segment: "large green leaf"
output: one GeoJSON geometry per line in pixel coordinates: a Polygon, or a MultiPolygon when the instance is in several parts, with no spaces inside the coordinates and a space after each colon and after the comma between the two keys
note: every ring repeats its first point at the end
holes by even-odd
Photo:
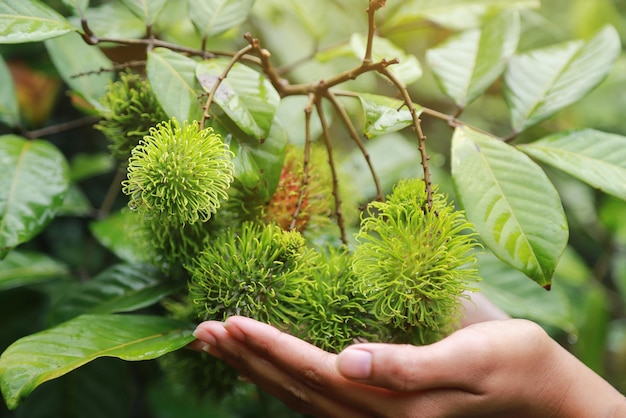
{"type": "Polygon", "coordinates": [[[246,18],[251,10],[255,0],[195,0],[189,2],[189,15],[192,21],[199,30],[202,36],[216,36],[243,22],[246,18]]]}
{"type": "MultiPolygon", "coordinates": [[[[422,68],[420,63],[414,55],[409,54],[385,38],[375,36],[373,40],[372,51],[372,60],[375,62],[385,60],[399,59],[399,63],[387,67],[390,72],[402,83],[407,86],[417,81],[422,75],[422,68]]],[[[350,44],[354,55],[359,59],[363,59],[366,51],[367,40],[363,35],[356,33],[351,36],[350,44]]]]}
{"type": "Polygon", "coordinates": [[[542,286],[548,288],[555,268],[568,240],[568,229],[565,216],[558,193],[541,168],[523,153],[495,138],[463,126],[455,130],[452,147],[452,173],[458,197],[467,214],[468,219],[474,223],[483,241],[499,258],[524,273],[542,286]]]}
{"type": "Polygon", "coordinates": [[[613,27],[607,26],[588,42],[573,41],[558,45],[531,51],[512,57],[505,73],[505,96],[509,107],[511,122],[515,132],[519,132],[544,120],[558,111],[580,99],[601,82],[609,73],[615,60],[619,55],[621,48],[619,35],[613,27]]]}
{"type": "MultiPolygon", "coordinates": [[[[364,133],[367,138],[372,138],[376,136],[398,131],[408,126],[412,125],[413,121],[411,113],[402,101],[385,96],[363,93],[359,96],[365,115],[365,126],[364,133]]],[[[418,115],[423,111],[422,107],[418,105],[414,104],[418,115]]]]}
{"type": "Polygon", "coordinates": [[[505,1],[499,0],[407,0],[399,2],[389,2],[388,9],[388,17],[383,24],[383,28],[413,24],[420,20],[427,20],[435,23],[440,26],[456,30],[463,30],[477,27],[488,13],[499,10],[508,9],[518,9],[537,8],[541,5],[539,0],[509,0],[505,1]]]}
{"type": "MultiPolygon", "coordinates": [[[[93,33],[100,37],[105,37],[126,39],[140,38],[146,36],[146,25],[144,21],[133,13],[126,7],[122,4],[118,2],[113,2],[109,3],[105,3],[97,7],[93,7],[86,10],[85,16],[93,33]]],[[[80,22],[72,22],[76,24],[80,24],[80,22]]]]}
{"type": "Polygon", "coordinates": [[[19,126],[20,121],[20,116],[15,87],[11,73],[3,58],[0,55],[0,121],[11,127],[19,126]]]}
{"type": "Polygon", "coordinates": [[[15,135],[0,136],[0,165],[4,173],[0,176],[0,260],[4,257],[9,250],[18,245],[29,240],[41,231],[55,215],[62,202],[69,185],[67,163],[61,153],[47,141],[39,140],[30,141],[15,135]]]}
{"type": "Polygon", "coordinates": [[[116,357],[129,361],[150,360],[181,348],[193,340],[192,329],[189,324],[163,317],[124,315],[83,315],[52,328],[20,339],[11,345],[0,357],[0,387],[6,403],[10,409],[16,408],[21,400],[30,394],[36,387],[45,382],[61,376],[99,357],[116,357]]]}
{"type": "Polygon", "coordinates": [[[70,8],[76,15],[80,15],[80,14],[85,12],[89,5],[89,0],[62,0],[62,2],[70,8]]]}
{"type": "Polygon", "coordinates": [[[196,79],[195,73],[197,64],[193,59],[164,48],[156,48],[149,52],[146,69],[149,82],[162,107],[170,117],[175,117],[180,121],[201,119],[202,109],[199,99],[202,92],[202,88],[196,79]]]}
{"type": "Polygon", "coordinates": [[[62,35],[76,30],[76,28],[60,15],[52,9],[37,0],[3,0],[0,4],[0,43],[20,43],[40,41],[62,35]]]}
{"type": "Polygon", "coordinates": [[[427,60],[444,92],[453,99],[459,108],[463,108],[485,92],[488,87],[502,74],[510,57],[515,53],[520,34],[519,13],[509,11],[493,18],[482,28],[469,30],[451,38],[442,45],[427,51],[427,60]]]}
{"type": "Polygon", "coordinates": [[[542,139],[533,143],[520,146],[521,150],[544,163],[555,167],[592,186],[617,197],[626,200],[626,137],[589,129],[577,131],[558,133],[542,139]]]}
{"type": "Polygon", "coordinates": [[[101,314],[131,312],[152,305],[182,287],[180,282],[165,278],[154,268],[147,265],[135,264],[137,265],[119,264],[109,268],[91,280],[77,284],[74,288],[67,291],[52,307],[52,314],[53,322],[61,322],[82,314],[101,314]]]}
{"type": "Polygon", "coordinates": [[[74,91],[78,93],[97,109],[101,107],[99,100],[107,91],[110,82],[114,77],[112,71],[102,71],[113,67],[112,63],[100,49],[86,44],[78,33],[72,33],[45,41],[45,45],[52,60],[63,79],[74,91]]]}
{"type": "MultiPolygon", "coordinates": [[[[214,101],[223,111],[243,132],[262,141],[268,136],[281,98],[270,82],[264,75],[240,63],[235,63],[228,73],[227,78],[220,83],[214,96],[214,101]]],[[[196,69],[196,76],[205,91],[210,92],[213,87],[230,63],[229,59],[219,58],[199,63],[196,69]]]]}
{"type": "Polygon", "coordinates": [[[147,261],[146,254],[142,252],[143,246],[136,233],[131,232],[135,229],[131,227],[139,222],[138,213],[124,209],[119,212],[113,214],[104,219],[93,222],[89,226],[91,231],[101,244],[123,260],[132,263],[140,263],[147,261]]]}
{"type": "Polygon", "coordinates": [[[0,291],[12,288],[29,285],[52,279],[66,276],[69,272],[67,266],[43,254],[39,253],[15,250],[9,253],[6,257],[0,264],[0,291]]]}
{"type": "Polygon", "coordinates": [[[121,0],[134,14],[143,19],[147,26],[152,26],[164,8],[168,0],[121,0]]]}
{"type": "Polygon", "coordinates": [[[546,292],[531,282],[519,271],[512,269],[489,252],[477,254],[478,261],[479,275],[484,279],[477,285],[491,301],[511,316],[529,319],[539,322],[540,324],[558,327],[569,333],[575,332],[574,320],[568,299],[560,287],[555,286],[551,292],[546,292]]]}

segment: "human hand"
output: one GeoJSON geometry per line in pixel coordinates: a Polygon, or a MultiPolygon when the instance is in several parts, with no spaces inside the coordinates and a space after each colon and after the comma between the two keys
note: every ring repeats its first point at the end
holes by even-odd
{"type": "Polygon", "coordinates": [[[212,321],[201,323],[196,330],[194,346],[222,359],[239,370],[243,376],[297,411],[321,417],[609,417],[626,416],[626,404],[622,395],[556,343],[536,324],[523,320],[508,320],[484,322],[462,329],[439,342],[428,346],[381,344],[355,344],[338,355],[328,353],[268,325],[243,317],[231,317],[224,323],[212,321]]]}

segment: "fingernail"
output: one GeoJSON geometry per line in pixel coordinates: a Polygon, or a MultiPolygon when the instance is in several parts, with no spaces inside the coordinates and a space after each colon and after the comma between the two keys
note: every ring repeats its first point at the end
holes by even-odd
{"type": "Polygon", "coordinates": [[[343,375],[344,377],[352,379],[365,379],[370,377],[371,371],[372,356],[369,352],[358,349],[347,349],[340,353],[337,359],[337,365],[339,373],[343,375]]]}
{"type": "MultiPolygon", "coordinates": [[[[195,338],[206,343],[208,345],[216,345],[217,342],[214,336],[209,332],[204,329],[200,328],[196,328],[192,334],[195,338]]],[[[204,346],[203,349],[204,351],[204,346]]]]}

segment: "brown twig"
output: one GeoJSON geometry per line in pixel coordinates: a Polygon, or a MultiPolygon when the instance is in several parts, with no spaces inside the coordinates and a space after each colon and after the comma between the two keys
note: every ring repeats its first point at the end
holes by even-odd
{"type": "Polygon", "coordinates": [[[307,190],[310,178],[310,149],[312,141],[311,128],[311,117],[314,103],[318,100],[316,95],[313,93],[309,93],[309,100],[304,110],[305,114],[305,141],[303,165],[303,176],[296,206],[292,215],[292,220],[289,229],[294,230],[296,229],[298,217],[301,213],[305,195],[307,190]]]}
{"type": "Polygon", "coordinates": [[[345,109],[331,90],[325,90],[325,96],[333,105],[349,132],[351,138],[359,148],[367,164],[373,179],[377,192],[376,199],[381,201],[385,198],[383,192],[378,175],[374,168],[369,154],[365,146],[348,115],[345,109]]]}
{"type": "Polygon", "coordinates": [[[342,201],[340,196],[339,181],[338,173],[334,159],[331,139],[328,125],[320,99],[315,102],[318,115],[322,128],[324,141],[327,152],[328,161],[331,171],[333,187],[333,195],[335,203],[335,212],[338,228],[339,226],[341,240],[344,244],[348,244],[345,225],[342,209],[342,201]]]}
{"type": "Polygon", "coordinates": [[[82,118],[46,127],[36,130],[24,132],[22,135],[29,139],[34,139],[42,137],[49,135],[53,135],[86,126],[96,124],[101,118],[97,116],[88,116],[82,118]]]}
{"type": "Polygon", "coordinates": [[[218,76],[210,90],[208,96],[207,100],[203,108],[204,111],[200,123],[200,129],[204,129],[207,120],[210,119],[210,107],[213,102],[216,93],[218,89],[221,84],[226,78],[228,74],[235,64],[252,49],[252,45],[248,45],[233,55],[229,63],[222,73],[218,76]]]}

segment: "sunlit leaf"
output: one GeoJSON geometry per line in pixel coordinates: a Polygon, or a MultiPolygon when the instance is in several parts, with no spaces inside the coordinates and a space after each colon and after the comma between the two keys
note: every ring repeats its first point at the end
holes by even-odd
{"type": "Polygon", "coordinates": [[[484,243],[502,260],[522,272],[542,286],[548,288],[556,266],[568,240],[568,229],[565,216],[558,193],[541,168],[523,153],[497,139],[466,127],[458,127],[453,135],[452,156],[452,173],[459,200],[466,212],[468,219],[474,223],[484,243]]]}
{"type": "Polygon", "coordinates": [[[68,275],[69,271],[66,265],[62,263],[52,259],[46,255],[34,252],[16,250],[9,253],[0,263],[0,291],[12,288],[34,284],[68,275]]]}
{"type": "Polygon", "coordinates": [[[89,0],[62,0],[62,2],[70,8],[74,13],[74,14],[79,15],[82,13],[84,13],[89,6],[89,0]]]}
{"type": "Polygon", "coordinates": [[[613,27],[607,26],[588,42],[573,41],[558,45],[531,51],[512,57],[505,73],[505,95],[509,108],[512,126],[515,132],[519,132],[544,120],[558,111],[582,98],[601,82],[609,73],[615,60],[621,51],[621,45],[619,35],[613,27]]]}
{"type": "Polygon", "coordinates": [[[83,282],[68,290],[51,308],[54,322],[61,322],[82,314],[101,314],[131,312],[152,305],[181,287],[181,283],[166,278],[154,268],[147,265],[136,264],[136,265],[121,264],[112,266],[89,281],[83,282]]]}
{"type": "Polygon", "coordinates": [[[117,357],[127,361],[150,360],[181,348],[193,340],[192,329],[189,324],[167,318],[152,316],[118,315],[82,315],[55,327],[20,339],[7,348],[0,358],[0,387],[6,403],[10,409],[15,409],[21,400],[30,394],[36,387],[45,382],[61,376],[99,357],[117,357]]]}
{"type": "Polygon", "coordinates": [[[189,16],[200,32],[204,36],[216,36],[243,22],[248,15],[254,4],[255,0],[195,0],[189,2],[189,16]]]}
{"type": "Polygon", "coordinates": [[[102,245],[111,251],[121,259],[131,263],[138,263],[146,261],[146,254],[141,251],[145,247],[138,241],[139,239],[130,227],[138,222],[137,213],[129,210],[123,210],[113,214],[104,219],[95,221],[90,224],[90,230],[102,245]]]}
{"type": "Polygon", "coordinates": [[[522,151],[542,162],[555,167],[596,188],[620,198],[626,200],[626,137],[589,129],[577,131],[558,133],[529,144],[523,145],[519,147],[522,151]]]}
{"type": "Polygon", "coordinates": [[[121,0],[134,14],[143,19],[146,25],[152,25],[156,20],[160,13],[161,13],[167,2],[167,0],[121,0]]]}
{"type": "MultiPolygon", "coordinates": [[[[366,137],[370,138],[384,134],[398,131],[406,127],[411,125],[413,121],[411,113],[402,101],[385,96],[363,93],[358,95],[365,114],[365,126],[364,133],[366,137]]],[[[422,113],[422,107],[413,103],[418,115],[422,113]]]]}
{"type": "Polygon", "coordinates": [[[58,13],[41,2],[34,0],[3,0],[0,4],[0,44],[5,43],[19,43],[40,41],[62,35],[77,29],[58,13]]]}
{"type": "Polygon", "coordinates": [[[438,25],[455,30],[464,30],[478,27],[487,13],[505,9],[520,9],[537,8],[541,5],[539,0],[509,0],[505,1],[499,0],[407,0],[399,2],[388,2],[388,17],[382,26],[387,29],[396,26],[403,26],[424,20],[428,20],[438,25]]]}
{"type": "Polygon", "coordinates": [[[202,111],[199,97],[202,92],[202,88],[196,79],[196,70],[197,62],[182,54],[163,48],[156,48],[149,52],[146,70],[149,82],[162,107],[170,117],[175,117],[180,121],[201,119],[202,111]]]}
{"type": "Polygon", "coordinates": [[[511,316],[534,320],[544,325],[555,326],[560,328],[567,332],[576,332],[571,307],[566,296],[559,287],[555,286],[551,292],[546,292],[528,280],[524,274],[511,268],[493,255],[492,253],[487,252],[477,255],[478,261],[479,275],[484,279],[477,285],[491,301],[511,316]]]}
{"type": "Polygon", "coordinates": [[[28,141],[18,136],[12,135],[0,136],[0,165],[4,173],[0,176],[0,259],[4,257],[8,251],[19,244],[29,240],[40,232],[55,215],[57,210],[61,205],[69,184],[67,163],[61,152],[48,142],[41,140],[28,141]]]}
{"type": "Polygon", "coordinates": [[[132,39],[136,38],[140,38],[146,35],[146,25],[144,21],[133,13],[126,7],[122,4],[118,2],[105,3],[97,7],[90,8],[85,12],[85,16],[89,24],[90,29],[99,37],[124,38],[132,39]]]}
{"type": "Polygon", "coordinates": [[[15,87],[13,79],[8,67],[2,57],[0,55],[0,121],[11,127],[19,126],[20,120],[19,109],[17,100],[15,87]]]}
{"type": "Polygon", "coordinates": [[[442,45],[427,51],[427,59],[444,92],[453,99],[459,108],[463,108],[485,92],[488,87],[502,74],[509,59],[515,52],[520,34],[520,25],[518,12],[506,12],[492,19],[482,28],[469,30],[451,38],[442,45]]]}
{"type": "MultiPolygon", "coordinates": [[[[280,101],[280,97],[268,79],[263,74],[237,62],[228,72],[227,77],[220,83],[214,96],[214,101],[233,122],[244,132],[262,141],[268,136],[271,127],[280,101]]],[[[214,59],[208,61],[204,61],[199,64],[196,70],[197,77],[205,91],[210,92],[218,79],[224,72],[230,63],[230,59],[214,59]]]]}
{"type": "MultiPolygon", "coordinates": [[[[398,59],[400,63],[391,65],[387,68],[399,81],[405,85],[410,85],[419,79],[422,75],[422,70],[421,65],[418,60],[414,55],[409,54],[385,38],[375,36],[373,41],[372,52],[372,60],[375,62],[386,60],[398,59]]],[[[358,59],[363,59],[366,51],[367,40],[363,35],[355,33],[351,38],[350,43],[353,52],[358,59]]]]}
{"type": "Polygon", "coordinates": [[[112,63],[100,49],[87,45],[77,33],[72,33],[45,41],[45,45],[52,60],[65,82],[69,85],[71,89],[78,93],[93,106],[97,108],[101,107],[99,100],[107,91],[109,83],[114,77],[113,72],[104,70],[112,69],[112,63]]]}

